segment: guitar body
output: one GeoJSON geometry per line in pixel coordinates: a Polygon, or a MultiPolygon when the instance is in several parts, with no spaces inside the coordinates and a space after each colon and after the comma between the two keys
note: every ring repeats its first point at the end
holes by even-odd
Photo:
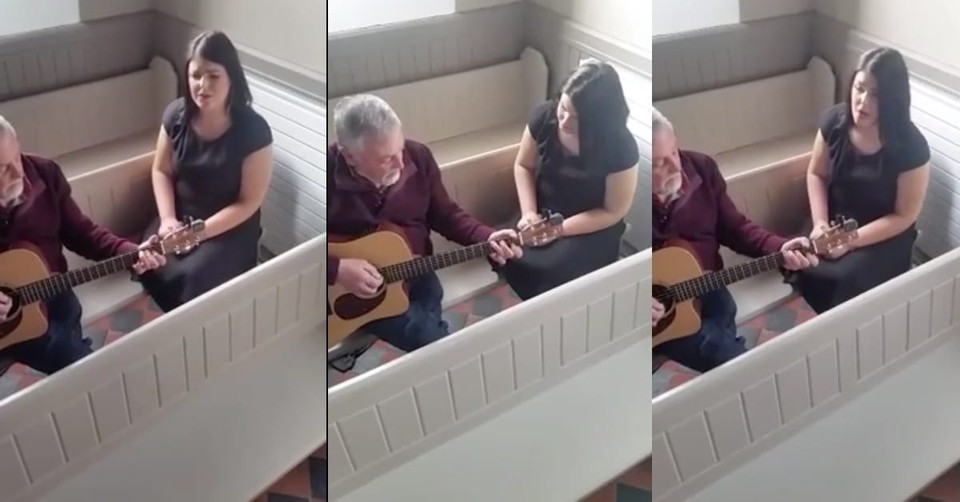
{"type": "MultiPolygon", "coordinates": [[[[665,246],[652,254],[652,276],[653,292],[655,296],[666,287],[703,275],[703,270],[693,250],[685,241],[674,240],[666,242],[665,246]]],[[[653,329],[653,347],[665,342],[695,334],[701,329],[701,322],[699,300],[693,299],[673,304],[669,302],[664,304],[665,314],[653,329]]]]}
{"type": "MultiPolygon", "coordinates": [[[[328,286],[328,304],[331,312],[328,316],[327,330],[328,334],[328,347],[334,347],[345,338],[363,326],[373,321],[403,314],[409,307],[409,302],[404,281],[391,284],[384,284],[373,298],[362,298],[352,294],[337,284],[328,286]]],[[[390,225],[384,225],[374,232],[356,238],[331,237],[328,246],[328,254],[342,258],[364,259],[378,268],[410,260],[415,257],[399,229],[390,225]]]]}
{"type": "Polygon", "coordinates": [[[45,305],[42,301],[23,306],[12,289],[49,277],[50,273],[38,250],[30,244],[20,243],[9,250],[0,254],[0,291],[14,299],[12,307],[6,320],[0,322],[0,350],[18,343],[43,336],[48,331],[48,321],[45,305]]]}

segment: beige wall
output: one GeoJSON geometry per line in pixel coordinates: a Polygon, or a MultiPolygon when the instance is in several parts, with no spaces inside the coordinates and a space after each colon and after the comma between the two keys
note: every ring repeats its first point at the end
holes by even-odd
{"type": "Polygon", "coordinates": [[[901,49],[912,52],[921,58],[926,58],[960,72],[960,53],[956,48],[957,30],[960,25],[960,3],[955,0],[928,0],[916,1],[894,0],[816,0],[817,11],[851,26],[856,29],[901,49]]]}
{"type": "Polygon", "coordinates": [[[650,13],[652,8],[649,1],[639,2],[635,0],[532,0],[533,2],[550,9],[572,20],[598,32],[649,52],[651,45],[652,26],[650,13]],[[645,13],[637,4],[644,6],[645,13]]]}
{"type": "Polygon", "coordinates": [[[813,6],[815,0],[740,0],[740,22],[747,22],[799,13],[812,10],[813,6]]]}
{"type": "Polygon", "coordinates": [[[461,12],[502,5],[519,2],[523,0],[456,0],[456,11],[461,12]]]}
{"type": "Polygon", "coordinates": [[[143,11],[151,10],[153,4],[153,0],[79,0],[80,18],[84,21],[89,21],[138,12],[143,11]]]}
{"type": "Polygon", "coordinates": [[[296,70],[314,74],[325,80],[326,68],[326,2],[314,0],[154,0],[155,9],[204,29],[219,29],[224,31],[239,45],[259,55],[296,70]]]}

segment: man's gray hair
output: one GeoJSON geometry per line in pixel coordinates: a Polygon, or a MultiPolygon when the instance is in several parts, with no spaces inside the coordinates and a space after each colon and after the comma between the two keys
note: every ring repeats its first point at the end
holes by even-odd
{"type": "Polygon", "coordinates": [[[16,137],[16,131],[12,125],[7,119],[0,115],[0,138],[4,138],[10,135],[16,137]]]}
{"type": "Polygon", "coordinates": [[[389,132],[401,124],[397,115],[390,105],[380,97],[369,94],[359,94],[343,98],[338,101],[334,113],[334,127],[337,141],[346,148],[352,150],[360,148],[365,138],[389,132]]]}
{"type": "Polygon", "coordinates": [[[652,125],[651,129],[653,134],[657,133],[660,129],[666,129],[673,130],[673,125],[657,108],[653,107],[652,110],[652,125]]]}

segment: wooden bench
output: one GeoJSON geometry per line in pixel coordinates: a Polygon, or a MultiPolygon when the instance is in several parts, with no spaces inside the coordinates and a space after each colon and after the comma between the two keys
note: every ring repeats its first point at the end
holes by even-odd
{"type": "MultiPolygon", "coordinates": [[[[519,215],[512,169],[521,137],[531,109],[546,99],[548,72],[543,55],[531,48],[525,48],[517,60],[463,72],[370,91],[390,103],[402,121],[406,137],[428,144],[442,170],[443,182],[451,195],[464,209],[486,223],[493,225],[513,224],[519,215]]],[[[496,285],[497,277],[484,260],[479,260],[442,270],[439,275],[445,289],[444,307],[454,304],[496,285]]],[[[457,248],[455,244],[434,233],[433,242],[437,252],[457,248]]],[[[337,99],[332,99],[328,105],[331,136],[333,132],[332,121],[337,99]]]]}
{"type": "MultiPolygon", "coordinates": [[[[156,56],[148,68],[122,75],[0,103],[0,112],[16,129],[24,150],[55,159],[59,163],[71,184],[73,197],[84,212],[98,223],[123,236],[137,237],[155,212],[150,181],[150,170],[163,108],[177,96],[177,78],[172,64],[156,56]]],[[[122,273],[80,286],[76,291],[84,308],[82,322],[87,323],[124,305],[142,292],[141,286],[122,273]]],[[[70,269],[90,262],[65,249],[70,269]]]]}
{"type": "Polygon", "coordinates": [[[134,158],[154,150],[164,107],[177,96],[177,77],[171,63],[159,57],[154,57],[148,68],[118,76],[21,98],[0,103],[0,112],[16,128],[24,150],[52,158],[60,164],[69,178],[134,158]]]}
{"type": "MultiPolygon", "coordinates": [[[[819,58],[812,58],[806,70],[660,101],[654,104],[674,125],[681,147],[713,155],[727,181],[729,194],[739,209],[760,225],[786,236],[800,235],[808,231],[809,210],[806,194],[805,174],[820,114],[833,104],[835,80],[829,65],[819,58]]],[[[742,322],[787,299],[793,292],[778,274],[771,273],[744,280],[729,287],[738,305],[737,321],[742,322]]],[[[749,259],[724,247],[720,252],[727,267],[749,259]]]]}

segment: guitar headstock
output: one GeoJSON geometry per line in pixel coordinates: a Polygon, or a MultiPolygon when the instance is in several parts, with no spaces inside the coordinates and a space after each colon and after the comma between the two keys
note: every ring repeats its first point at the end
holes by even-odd
{"type": "Polygon", "coordinates": [[[205,224],[203,220],[193,220],[191,217],[184,226],[172,232],[159,241],[158,245],[160,249],[157,251],[162,254],[181,254],[186,253],[198,246],[205,236],[205,224]]]}
{"type": "Polygon", "coordinates": [[[524,246],[534,247],[543,246],[552,242],[558,239],[562,236],[562,230],[563,216],[556,213],[548,212],[540,215],[539,219],[517,230],[520,244],[524,246]]]}
{"type": "Polygon", "coordinates": [[[823,234],[811,242],[814,251],[818,254],[826,254],[835,249],[857,238],[858,236],[858,223],[852,219],[841,217],[842,221],[838,222],[834,221],[830,223],[830,227],[824,230],[823,234]]]}

